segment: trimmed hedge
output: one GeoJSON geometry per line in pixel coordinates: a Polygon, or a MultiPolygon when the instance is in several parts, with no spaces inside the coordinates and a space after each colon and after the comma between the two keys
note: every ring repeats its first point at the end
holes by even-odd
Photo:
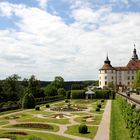
{"type": "Polygon", "coordinates": [[[1,111],[6,111],[10,110],[19,109],[20,107],[20,106],[19,102],[13,101],[7,101],[9,102],[4,102],[0,103],[0,111],[3,112],[1,111]]]}
{"type": "Polygon", "coordinates": [[[58,95],[56,96],[47,96],[44,98],[35,98],[36,104],[41,104],[48,103],[61,100],[62,100],[66,98],[62,95],[58,95]]]}
{"type": "Polygon", "coordinates": [[[115,91],[111,90],[96,90],[95,93],[95,98],[98,99],[115,99],[115,91]]]}
{"type": "Polygon", "coordinates": [[[71,90],[72,95],[72,99],[84,99],[85,97],[85,90],[71,90]]]}
{"type": "Polygon", "coordinates": [[[118,96],[117,99],[117,101],[119,104],[122,115],[123,115],[126,126],[126,129],[127,127],[130,131],[130,137],[135,139],[136,140],[140,140],[140,109],[136,108],[135,105],[131,105],[131,104],[127,102],[128,101],[122,98],[123,97],[118,96]]]}

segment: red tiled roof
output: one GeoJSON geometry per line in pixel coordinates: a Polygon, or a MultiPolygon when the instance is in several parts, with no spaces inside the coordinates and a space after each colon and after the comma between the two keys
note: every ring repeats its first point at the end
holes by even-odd
{"type": "Polygon", "coordinates": [[[110,65],[112,64],[106,64],[106,62],[100,70],[114,70],[114,68],[110,65]]]}
{"type": "Polygon", "coordinates": [[[135,70],[140,70],[140,60],[130,60],[127,65],[127,66],[113,67],[112,68],[111,64],[104,64],[102,68],[99,70],[113,70],[122,71],[135,70]]]}
{"type": "Polygon", "coordinates": [[[136,70],[139,70],[140,68],[140,60],[130,60],[127,65],[128,68],[134,70],[132,69],[136,70]]]}
{"type": "Polygon", "coordinates": [[[115,70],[122,71],[127,71],[129,69],[126,67],[114,67],[115,70]]]}

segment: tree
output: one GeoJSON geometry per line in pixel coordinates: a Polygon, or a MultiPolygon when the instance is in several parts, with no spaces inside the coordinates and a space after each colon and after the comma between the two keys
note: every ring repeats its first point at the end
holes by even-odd
{"type": "Polygon", "coordinates": [[[40,81],[36,79],[34,75],[30,75],[32,76],[28,79],[25,79],[25,77],[21,83],[22,87],[26,90],[24,91],[29,90],[30,92],[31,93],[32,93],[36,99],[37,98],[44,97],[44,95],[45,97],[44,92],[41,88],[40,81]]]}
{"type": "Polygon", "coordinates": [[[56,76],[53,82],[52,83],[57,89],[65,87],[64,86],[64,79],[60,76],[56,76]]]}
{"type": "Polygon", "coordinates": [[[26,93],[24,97],[23,96],[22,104],[22,108],[31,109],[29,108],[34,108],[35,106],[35,101],[34,97],[31,93],[27,92],[26,93]]]}
{"type": "Polygon", "coordinates": [[[108,88],[113,89],[115,88],[115,86],[113,82],[109,82],[108,84],[108,88]]]}
{"type": "Polygon", "coordinates": [[[19,96],[20,91],[19,86],[20,88],[18,80],[21,78],[16,74],[15,74],[11,76],[10,76],[4,80],[3,80],[2,84],[3,94],[4,94],[6,98],[5,97],[5,101],[10,101],[8,100],[14,101],[19,100],[19,98],[20,94],[19,96]]]}
{"type": "Polygon", "coordinates": [[[79,84],[72,84],[71,89],[74,90],[80,90],[81,89],[81,85],[79,84]]]}
{"type": "Polygon", "coordinates": [[[138,71],[132,85],[132,88],[136,89],[138,92],[140,89],[140,71],[138,71]]]}
{"type": "Polygon", "coordinates": [[[57,88],[52,84],[51,84],[47,85],[47,87],[45,88],[45,92],[46,96],[53,96],[57,95],[57,88]]]}
{"type": "Polygon", "coordinates": [[[59,88],[57,91],[58,95],[61,95],[66,96],[66,92],[64,88],[59,88]]]}

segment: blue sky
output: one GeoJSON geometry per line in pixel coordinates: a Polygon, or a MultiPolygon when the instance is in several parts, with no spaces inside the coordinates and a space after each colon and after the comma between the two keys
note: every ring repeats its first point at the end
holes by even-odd
{"type": "Polygon", "coordinates": [[[126,65],[131,57],[134,42],[140,56],[140,33],[138,32],[140,29],[140,0],[67,0],[0,0],[0,62],[1,66],[0,75],[0,79],[4,78],[9,75],[16,73],[23,77],[27,77],[34,73],[40,80],[52,80],[54,76],[59,75],[63,76],[65,80],[79,80],[98,79],[98,70],[102,65],[108,51],[112,64],[116,66],[121,65],[126,65]]]}

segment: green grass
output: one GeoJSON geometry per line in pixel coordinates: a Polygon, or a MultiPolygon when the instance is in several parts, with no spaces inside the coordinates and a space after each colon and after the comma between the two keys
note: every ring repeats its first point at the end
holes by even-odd
{"type": "Polygon", "coordinates": [[[51,123],[62,124],[69,124],[69,119],[67,118],[62,119],[50,118],[42,118],[32,117],[34,118],[24,119],[25,118],[17,120],[19,122],[46,122],[47,124],[47,122],[51,123]]]}
{"type": "Polygon", "coordinates": [[[95,125],[99,125],[102,118],[102,115],[95,115],[96,119],[91,122],[86,122],[84,116],[75,118],[76,123],[77,122],[89,124],[95,125]]]}
{"type": "Polygon", "coordinates": [[[96,126],[88,126],[88,133],[86,134],[82,134],[78,132],[79,125],[74,125],[72,126],[68,126],[68,128],[65,132],[65,133],[73,135],[82,137],[91,138],[91,140],[94,136],[95,137],[98,127],[96,126]]]}
{"type": "Polygon", "coordinates": [[[130,138],[129,134],[129,130],[127,128],[126,130],[125,123],[125,122],[121,113],[118,102],[116,101],[118,100],[113,100],[112,103],[111,119],[110,132],[110,140],[132,140],[134,139],[130,138]]]}
{"type": "Polygon", "coordinates": [[[4,125],[9,123],[9,121],[1,120],[0,121],[0,125],[4,125]]]}
{"type": "Polygon", "coordinates": [[[95,114],[103,114],[104,110],[96,111],[96,109],[94,109],[89,111],[92,113],[95,114]]]}
{"type": "MultiPolygon", "coordinates": [[[[27,140],[32,136],[40,137],[41,139],[42,140],[72,140],[72,139],[65,137],[57,135],[44,133],[35,132],[25,131],[21,131],[24,132],[25,132],[29,135],[24,136],[18,135],[13,135],[16,136],[16,140],[27,140]]],[[[10,132],[16,132],[14,130],[10,131],[12,130],[7,131],[1,130],[0,133],[0,137],[5,136],[7,136],[7,134],[5,133],[10,132]]],[[[18,131],[21,132],[20,130],[18,131]]],[[[17,130],[16,131],[17,133],[17,130]]]]}
{"type": "Polygon", "coordinates": [[[53,112],[49,112],[45,110],[50,108],[41,108],[41,110],[37,110],[33,109],[28,111],[27,113],[32,114],[40,114],[47,115],[55,113],[53,112]]]}
{"type": "Polygon", "coordinates": [[[12,110],[0,112],[0,115],[3,115],[16,112],[24,110],[22,109],[15,109],[17,110],[12,110]]]}

